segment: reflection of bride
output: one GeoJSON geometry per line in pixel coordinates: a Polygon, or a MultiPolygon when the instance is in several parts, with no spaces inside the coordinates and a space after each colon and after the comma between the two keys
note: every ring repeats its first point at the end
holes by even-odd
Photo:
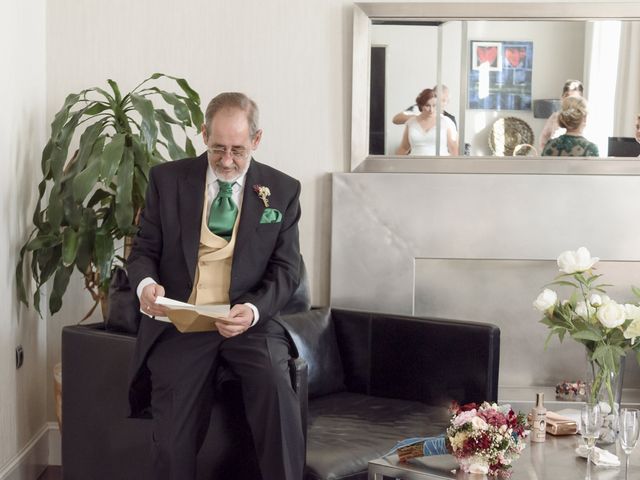
{"type": "Polygon", "coordinates": [[[437,103],[435,90],[425,88],[416,99],[416,103],[420,110],[420,114],[408,120],[406,124],[401,143],[396,151],[397,155],[421,155],[425,156],[442,155],[458,155],[457,136],[455,124],[446,116],[440,114],[440,151],[436,154],[436,121],[437,103]]]}

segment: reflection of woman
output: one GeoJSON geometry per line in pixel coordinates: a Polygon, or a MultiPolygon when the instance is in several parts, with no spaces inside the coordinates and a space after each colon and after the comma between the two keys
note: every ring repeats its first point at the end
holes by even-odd
{"type": "Polygon", "coordinates": [[[416,99],[416,103],[420,110],[418,115],[409,119],[406,123],[402,141],[396,152],[399,155],[423,155],[427,156],[440,155],[458,155],[456,125],[447,117],[440,114],[440,146],[439,153],[436,153],[436,136],[437,102],[435,90],[425,88],[416,99]]]}
{"type": "MultiPolygon", "coordinates": [[[[558,120],[559,112],[554,112],[547,120],[543,129],[540,135],[540,139],[539,143],[541,152],[543,150],[546,144],[550,139],[558,137],[564,133],[564,129],[559,124],[558,120]]],[[[562,99],[572,96],[578,97],[582,97],[583,93],[583,86],[581,82],[577,80],[568,80],[563,84],[562,99]]]]}
{"type": "Polygon", "coordinates": [[[559,125],[566,129],[566,133],[558,137],[548,141],[542,153],[543,156],[599,156],[598,147],[593,143],[589,141],[581,135],[586,125],[587,111],[587,104],[583,97],[568,97],[563,100],[561,109],[558,116],[559,125]]]}
{"type": "Polygon", "coordinates": [[[640,114],[638,114],[636,119],[635,132],[635,137],[637,142],[640,143],[640,114]]]}

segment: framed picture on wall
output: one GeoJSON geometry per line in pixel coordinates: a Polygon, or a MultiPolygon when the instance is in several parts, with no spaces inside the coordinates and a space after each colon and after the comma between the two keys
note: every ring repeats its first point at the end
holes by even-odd
{"type": "Polygon", "coordinates": [[[471,45],[472,59],[472,70],[500,71],[502,68],[502,46],[501,42],[472,41],[471,45]]]}
{"type": "Polygon", "coordinates": [[[471,41],[471,52],[468,88],[468,108],[486,110],[530,110],[532,105],[531,92],[531,87],[533,56],[533,42],[521,41],[506,41],[471,41]]]}

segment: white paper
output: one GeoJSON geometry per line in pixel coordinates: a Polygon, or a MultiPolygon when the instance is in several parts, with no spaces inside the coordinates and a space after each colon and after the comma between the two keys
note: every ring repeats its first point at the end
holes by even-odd
{"type": "MultiPolygon", "coordinates": [[[[594,447],[594,449],[591,455],[591,462],[599,467],[616,467],[620,466],[620,461],[618,457],[614,454],[606,450],[602,449],[598,447],[594,447]]],[[[586,459],[588,455],[588,450],[586,445],[579,445],[575,450],[576,454],[586,459]]]]}
{"type": "Polygon", "coordinates": [[[219,317],[220,316],[228,316],[230,309],[230,304],[212,305],[194,305],[176,300],[161,296],[156,298],[156,304],[164,306],[170,310],[187,310],[196,312],[202,315],[219,317]]]}

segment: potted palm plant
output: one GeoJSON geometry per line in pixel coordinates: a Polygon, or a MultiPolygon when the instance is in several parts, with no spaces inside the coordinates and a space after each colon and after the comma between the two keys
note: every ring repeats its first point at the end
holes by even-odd
{"type": "Polygon", "coordinates": [[[16,274],[18,297],[25,305],[29,306],[24,269],[30,253],[30,270],[36,286],[32,302],[39,314],[41,290],[45,283],[53,278],[48,305],[51,315],[60,310],[63,296],[74,268],[82,273],[86,287],[95,303],[84,319],[88,318],[99,304],[105,305],[112,273],[124,260],[127,241],[136,231],[137,218],[143,205],[149,170],[154,165],[172,159],[196,155],[190,136],[192,128],[198,131],[203,121],[199,96],[184,79],[155,73],[124,95],[115,81],[108,79],[108,88],[91,88],[69,95],[51,125],[51,136],[43,151],[41,165],[43,177],[38,187],[39,196],[33,215],[34,228],[21,249],[16,274]],[[177,84],[179,93],[163,90],[158,86],[169,82],[177,84]],[[174,138],[174,130],[183,132],[185,139],[183,146],[174,138]],[[69,157],[70,144],[79,135],[78,149],[69,157]]]}

